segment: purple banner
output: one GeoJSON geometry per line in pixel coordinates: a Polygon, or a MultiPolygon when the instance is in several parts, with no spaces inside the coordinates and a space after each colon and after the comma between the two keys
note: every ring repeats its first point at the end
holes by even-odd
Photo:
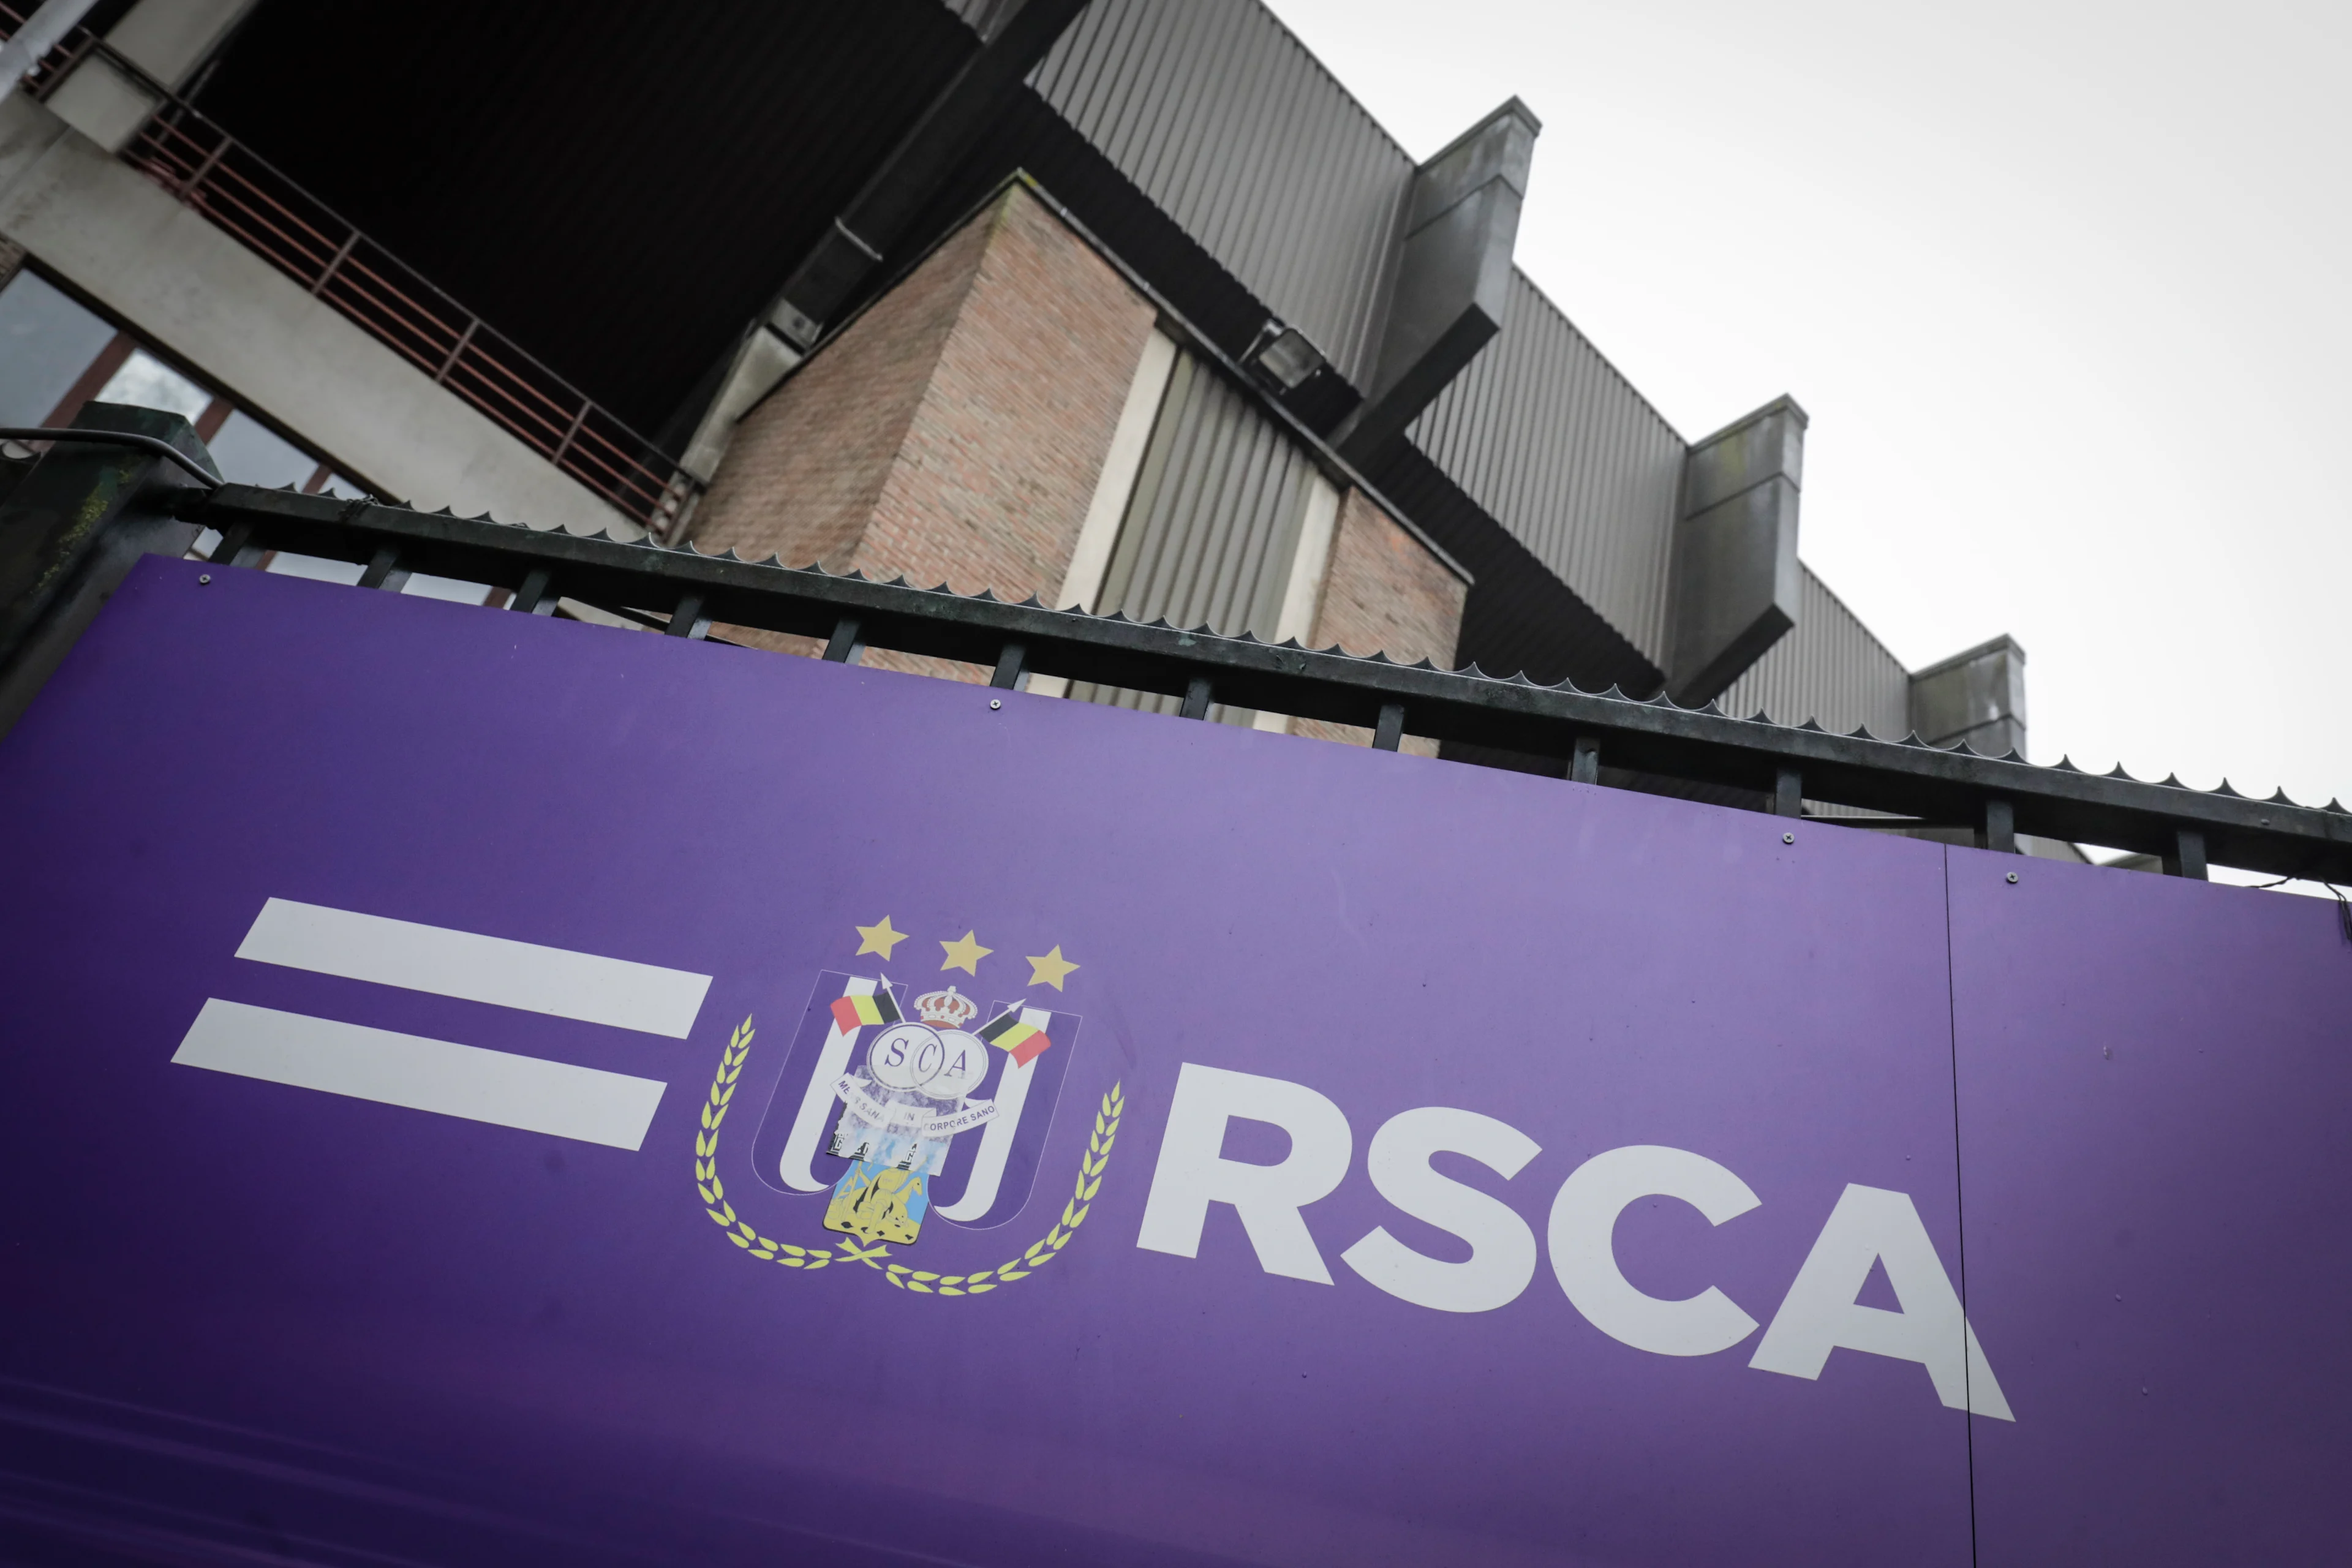
{"type": "Polygon", "coordinates": [[[0,1091],[10,1285],[0,1356],[0,1531],[86,1552],[274,1552],[298,1560],[936,1563],[1569,1563],[2325,1561],[2346,1441],[2342,1157],[2352,959],[2324,905],[2011,858],[1213,725],[304,582],[145,562],[0,751],[0,863],[8,867],[0,1091]]]}
{"type": "Polygon", "coordinates": [[[2348,1527],[2342,1479],[2352,1455],[2352,1341],[2344,1321],[2352,1296],[2352,951],[2326,904],[2171,880],[2037,865],[2013,887],[1989,857],[1954,854],[1950,871],[1968,1298],[1977,1321],[2003,1323],[2000,1371],[2018,1405],[2013,1425],[1979,1421],[1972,1439],[1981,1561],[2318,1563],[2342,1561],[2348,1527]]]}

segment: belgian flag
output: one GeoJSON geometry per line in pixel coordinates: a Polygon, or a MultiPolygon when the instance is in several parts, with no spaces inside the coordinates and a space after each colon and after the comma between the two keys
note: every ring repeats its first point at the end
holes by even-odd
{"type": "Polygon", "coordinates": [[[1051,1047],[1052,1042],[1044,1028],[1052,1015],[1045,1010],[1012,1008],[978,1031],[978,1037],[987,1044],[1008,1052],[1016,1066],[1024,1066],[1051,1047]]]}
{"type": "Polygon", "coordinates": [[[845,994],[831,1005],[837,1028],[850,1033],[862,1026],[893,1024],[901,1020],[902,1015],[887,985],[872,980],[852,980],[851,986],[866,988],[845,994]]]}

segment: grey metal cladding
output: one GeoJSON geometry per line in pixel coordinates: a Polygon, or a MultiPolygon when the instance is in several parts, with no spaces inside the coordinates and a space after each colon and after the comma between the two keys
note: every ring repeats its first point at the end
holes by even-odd
{"type": "Polygon", "coordinates": [[[1411,199],[1414,162],[1258,0],[1093,0],[1030,79],[1050,105],[1281,319],[1301,330],[1350,384],[1361,390],[1370,384],[1403,205],[1411,199]]]}
{"type": "Polygon", "coordinates": [[[1666,664],[1667,581],[1685,445],[1673,428],[1538,289],[1515,268],[1502,331],[1408,428],[1408,437],[1475,500],[1654,665],[1666,664]]]}
{"type": "Polygon", "coordinates": [[[1760,710],[1780,724],[1800,724],[1811,718],[1832,731],[1848,732],[1861,725],[1881,739],[1900,740],[1909,732],[1910,677],[1901,663],[1809,568],[1800,567],[1800,614],[1794,626],[1716,700],[1723,712],[1744,718],[1760,710]]]}
{"type": "MultiPolygon", "coordinates": [[[[1029,79],[1053,108],[1272,310],[1304,332],[1353,386],[1370,388],[1416,168],[1412,160],[1258,0],[1093,0],[1029,79]]],[[[1502,329],[1407,429],[1408,439],[1655,667],[1669,663],[1669,574],[1686,445],[1669,424],[1521,272],[1511,270],[1502,329]]],[[[1785,637],[1726,696],[1769,690],[1779,708],[1904,732],[1899,666],[1808,573],[1803,604],[1829,607],[1785,637]],[[1841,647],[1857,663],[1842,674],[1826,662],[1841,647]]],[[[1208,587],[1155,598],[1145,572],[1136,605],[1180,621],[1216,619],[1208,587]]],[[[968,20],[979,20],[997,0],[948,0],[968,20]]]]}
{"type": "Polygon", "coordinates": [[[1718,696],[1794,624],[1801,610],[1798,552],[1801,468],[1806,415],[1784,395],[1693,446],[1684,467],[1682,511],[1670,567],[1672,647],[1666,689],[1675,700],[1693,707],[1718,696]]]}
{"type": "MultiPolygon", "coordinates": [[[[1139,621],[1163,619],[1181,628],[1208,627],[1222,636],[1250,632],[1270,641],[1276,634],[1314,470],[1312,463],[1255,405],[1253,398],[1188,351],[1177,358],[1097,601],[1097,613],[1119,612],[1139,621]]],[[[1177,699],[1081,686],[1071,689],[1073,697],[1173,712],[1177,699]]]]}
{"type": "Polygon", "coordinates": [[[1223,636],[1248,631],[1270,639],[1276,628],[1313,465],[1255,405],[1250,398],[1189,352],[1178,359],[1097,604],[1101,611],[1118,610],[1141,621],[1163,618],[1181,627],[1207,626],[1223,636]]]}
{"type": "Polygon", "coordinates": [[[1666,690],[1677,702],[1696,707],[1721,693],[1789,630],[1801,612],[1801,588],[1798,553],[1800,492],[1785,477],[1775,476],[1680,522],[1671,574],[1674,626],[1666,690]]]}

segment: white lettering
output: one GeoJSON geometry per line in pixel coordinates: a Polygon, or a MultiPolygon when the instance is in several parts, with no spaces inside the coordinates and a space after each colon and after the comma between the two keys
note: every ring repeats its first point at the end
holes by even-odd
{"type": "Polygon", "coordinates": [[[1665,1300],[1642,1292],[1622,1276],[1613,1255],[1613,1229],[1623,1209],[1644,1196],[1669,1196],[1688,1204],[1716,1226],[1755,1208],[1760,1201],[1740,1178],[1721,1164],[1693,1152],[1663,1146],[1635,1145],[1608,1151],[1585,1162],[1563,1183],[1551,1209],[1548,1239],[1554,1270],[1570,1300],[1594,1326],[1623,1343],[1655,1353],[1680,1356],[1709,1355],[1731,1347],[1755,1331],[1757,1322],[1714,1286],[1687,1300],[1665,1300]]]}
{"type": "Polygon", "coordinates": [[[1833,1348],[1847,1348],[1924,1365],[1943,1405],[2002,1420],[2015,1420],[1912,1200],[1903,1193],[1849,1184],[1835,1206],[1748,1364],[1756,1368],[1809,1380],[1818,1380],[1833,1348]],[[1882,1262],[1901,1310],[1895,1312],[1861,1305],[1855,1300],[1875,1263],[1882,1262]]]}
{"type": "Polygon", "coordinates": [[[1139,1247],[1194,1258],[1211,1203],[1227,1203],[1235,1207],[1265,1272],[1326,1284],[1333,1282],[1299,1210],[1330,1194],[1345,1176],[1352,1155],[1352,1134],[1344,1115],[1332,1101],[1309,1088],[1285,1080],[1185,1063],[1181,1067],[1137,1243],[1139,1247]],[[1225,1160],[1221,1155],[1227,1122],[1235,1118],[1272,1123],[1290,1134],[1292,1148],[1282,1161],[1270,1166],[1225,1160]]]}
{"type": "Polygon", "coordinates": [[[1541,1151],[1520,1131],[1493,1118],[1453,1108],[1430,1107],[1407,1110],[1391,1119],[1377,1131],[1368,1150],[1368,1173],[1381,1196],[1408,1215],[1444,1229],[1470,1243],[1473,1256],[1461,1263],[1434,1259],[1413,1250],[1381,1226],[1343,1252],[1343,1261],[1369,1282],[1407,1302],[1445,1311],[1472,1312],[1496,1310],[1517,1299],[1533,1277],[1538,1260],[1536,1239],[1527,1223],[1501,1200],[1441,1174],[1429,1163],[1429,1155],[1442,1151],[1469,1156],[1509,1179],[1541,1151]]]}

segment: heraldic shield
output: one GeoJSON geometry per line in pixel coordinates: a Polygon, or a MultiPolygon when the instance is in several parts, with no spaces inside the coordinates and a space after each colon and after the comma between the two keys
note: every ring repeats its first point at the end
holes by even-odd
{"type": "Polygon", "coordinates": [[[826,971],[819,981],[753,1143],[754,1166],[763,1183],[782,1193],[824,1197],[824,1226],[870,1242],[916,1244],[929,1224],[982,1229],[1010,1221],[1031,1195],[1044,1143],[1076,1041],[1078,1016],[1016,1001],[985,1005],[950,984],[919,994],[887,978],[826,971]]]}

